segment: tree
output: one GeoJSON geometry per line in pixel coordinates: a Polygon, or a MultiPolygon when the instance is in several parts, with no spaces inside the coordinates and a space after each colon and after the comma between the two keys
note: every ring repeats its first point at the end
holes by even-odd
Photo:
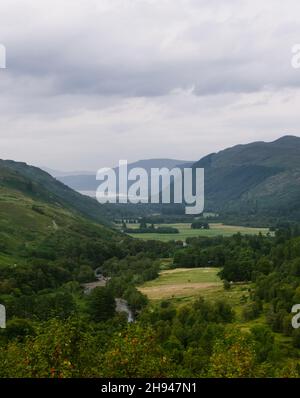
{"type": "Polygon", "coordinates": [[[6,328],[4,332],[8,340],[16,339],[21,340],[22,340],[26,337],[34,334],[34,328],[31,321],[27,319],[17,318],[13,318],[7,322],[6,328]]]}
{"type": "Polygon", "coordinates": [[[257,325],[251,328],[251,333],[253,337],[255,346],[256,357],[258,362],[263,362],[269,359],[273,359],[276,354],[276,349],[274,341],[274,335],[268,327],[264,325],[257,325]]]}
{"type": "Polygon", "coordinates": [[[79,272],[77,278],[77,279],[80,283],[84,283],[92,281],[95,279],[95,275],[93,270],[91,266],[87,265],[82,265],[81,267],[80,265],[79,272]]]}
{"type": "Polygon", "coordinates": [[[147,229],[147,224],[145,220],[143,218],[140,223],[139,229],[147,229]]]}
{"type": "Polygon", "coordinates": [[[191,226],[192,229],[210,229],[209,224],[206,222],[196,221],[192,223],[191,226]]]}
{"type": "Polygon", "coordinates": [[[134,313],[135,313],[140,310],[147,305],[148,301],[147,297],[140,292],[134,287],[130,287],[124,292],[124,297],[127,301],[129,306],[134,313]]]}
{"type": "Polygon", "coordinates": [[[114,316],[115,312],[115,300],[112,293],[111,289],[104,287],[96,287],[90,294],[88,300],[88,304],[89,302],[88,308],[91,319],[97,322],[105,321],[110,318],[114,316]]]}

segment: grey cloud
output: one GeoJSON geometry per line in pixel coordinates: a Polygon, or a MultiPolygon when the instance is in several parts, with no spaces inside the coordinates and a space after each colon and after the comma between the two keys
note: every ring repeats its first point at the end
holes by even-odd
{"type": "MultiPolygon", "coordinates": [[[[126,0],[121,8],[120,2],[112,0],[111,4],[116,4],[105,12],[97,10],[92,0],[90,9],[77,1],[77,7],[82,6],[82,20],[75,18],[72,25],[72,13],[63,15],[66,23],[56,26],[56,19],[50,17],[44,29],[39,20],[40,14],[34,12],[36,2],[32,0],[31,29],[20,27],[20,34],[13,33],[12,39],[6,34],[9,51],[9,71],[16,79],[21,75],[52,78],[54,92],[71,94],[86,93],[105,95],[142,96],[165,95],[174,89],[195,86],[195,93],[199,95],[214,94],[218,92],[246,92],[260,90],[269,84],[277,88],[300,84],[296,75],[292,76],[290,68],[290,48],[298,32],[298,26],[295,22],[293,28],[288,29],[284,16],[275,14],[274,22],[265,28],[262,21],[270,19],[268,12],[274,11],[274,2],[266,1],[263,14],[258,18],[256,13],[263,12],[259,2],[254,1],[252,7],[255,11],[247,17],[235,15],[233,7],[237,7],[237,1],[226,1],[227,6],[223,7],[225,16],[228,9],[233,13],[224,20],[213,20],[216,3],[187,1],[161,1],[170,9],[170,18],[164,7],[160,7],[158,2],[141,1],[130,7],[130,1],[126,0]],[[189,14],[193,11],[201,13],[202,6],[208,15],[196,20],[189,14]],[[146,13],[153,7],[153,18],[160,16],[158,20],[149,18],[146,13]]],[[[295,15],[300,8],[298,1],[289,1],[291,9],[295,15]]]]}
{"type": "Polygon", "coordinates": [[[297,135],[298,122],[300,72],[291,69],[291,46],[300,40],[300,3],[296,0],[264,0],[173,0],[59,0],[2,0],[0,7],[0,41],[7,46],[8,69],[0,72],[0,112],[2,157],[12,157],[58,168],[88,169],[116,162],[119,156],[130,159],[164,156],[195,159],[209,152],[246,140],[275,138],[287,129],[297,135]]]}

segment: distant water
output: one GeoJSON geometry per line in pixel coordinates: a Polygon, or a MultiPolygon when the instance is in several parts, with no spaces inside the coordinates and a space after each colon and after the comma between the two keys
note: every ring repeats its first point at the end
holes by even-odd
{"type": "MultiPolygon", "coordinates": [[[[77,191],[83,195],[90,196],[88,197],[96,198],[96,191],[77,191]]],[[[112,198],[118,198],[120,196],[121,198],[121,195],[117,195],[113,193],[111,193],[107,195],[107,197],[112,198]]],[[[146,198],[140,198],[143,199],[148,199],[146,198]]],[[[130,196],[127,197],[130,199],[130,196]]]]}

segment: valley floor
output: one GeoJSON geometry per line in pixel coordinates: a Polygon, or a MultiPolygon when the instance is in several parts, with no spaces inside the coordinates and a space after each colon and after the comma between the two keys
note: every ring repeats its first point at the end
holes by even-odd
{"type": "MultiPolygon", "coordinates": [[[[206,237],[213,237],[221,235],[224,236],[231,236],[236,233],[255,235],[261,233],[265,235],[269,232],[269,228],[256,228],[240,226],[225,225],[221,223],[213,223],[209,224],[210,228],[208,229],[192,229],[190,223],[177,223],[173,224],[157,224],[156,227],[170,227],[178,229],[179,233],[175,234],[149,233],[138,233],[128,234],[134,238],[138,238],[146,240],[159,240],[165,242],[171,240],[181,240],[185,241],[187,238],[203,236],[206,237]]],[[[137,228],[140,226],[137,224],[128,224],[127,227],[130,228],[137,228]]]]}

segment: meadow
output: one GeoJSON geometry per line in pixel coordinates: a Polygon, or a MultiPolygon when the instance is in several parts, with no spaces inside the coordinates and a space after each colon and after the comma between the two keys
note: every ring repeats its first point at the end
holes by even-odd
{"type": "MultiPolygon", "coordinates": [[[[236,317],[235,323],[238,328],[247,331],[256,324],[265,325],[265,318],[262,313],[258,318],[251,320],[245,320],[243,316],[243,309],[251,302],[250,295],[252,287],[251,283],[234,283],[229,290],[225,290],[222,282],[218,275],[220,268],[179,268],[171,270],[165,270],[161,271],[157,279],[145,283],[137,289],[147,296],[153,308],[158,305],[163,301],[168,301],[173,303],[176,307],[191,303],[201,297],[210,302],[215,302],[220,301],[228,303],[234,310],[236,317]]],[[[283,344],[290,344],[291,339],[284,337],[281,333],[276,333],[276,339],[283,344]]]]}
{"type": "MultiPolygon", "coordinates": [[[[156,227],[170,227],[177,228],[180,232],[177,234],[171,234],[149,233],[140,233],[128,234],[133,237],[148,240],[158,240],[166,242],[172,240],[180,240],[184,241],[188,238],[193,237],[205,236],[203,237],[227,236],[231,236],[236,233],[247,234],[253,235],[261,233],[265,235],[269,232],[269,228],[258,228],[239,226],[225,225],[221,223],[209,223],[210,229],[192,229],[190,223],[176,223],[174,224],[157,224],[156,227]]],[[[137,228],[140,226],[137,224],[127,224],[127,228],[137,228]]]]}
{"type": "Polygon", "coordinates": [[[214,288],[222,287],[222,283],[218,275],[219,268],[179,268],[175,269],[161,271],[159,276],[157,279],[147,282],[138,289],[151,300],[176,299],[192,298],[197,296],[205,290],[216,289],[214,288]]]}

